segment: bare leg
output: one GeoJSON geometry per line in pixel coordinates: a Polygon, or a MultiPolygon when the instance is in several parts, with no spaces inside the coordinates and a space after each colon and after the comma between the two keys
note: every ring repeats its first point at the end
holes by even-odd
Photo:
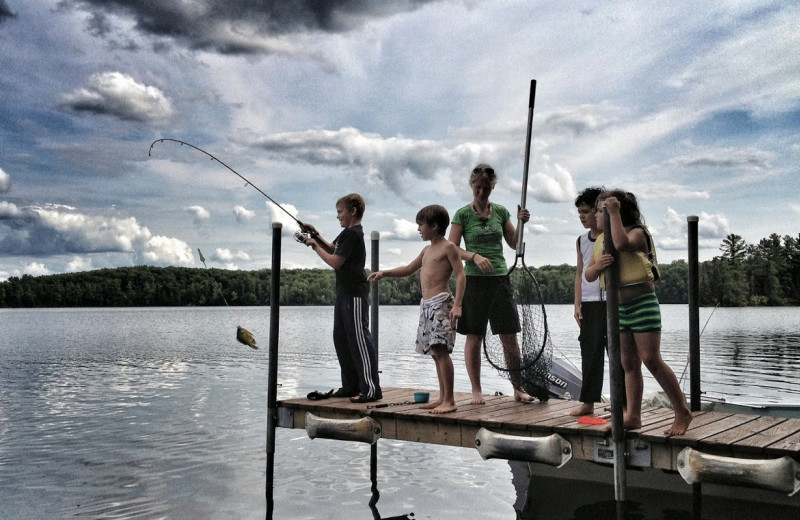
{"type": "Polygon", "coordinates": [[[640,357],[645,365],[662,388],[669,399],[675,414],[675,418],[672,426],[663,432],[667,435],[683,435],[686,431],[693,418],[679,383],[674,373],[660,355],[660,333],[651,332],[649,333],[635,333],[634,335],[640,357]]]}
{"type": "Polygon", "coordinates": [[[531,402],[535,399],[522,389],[520,377],[521,355],[516,334],[498,334],[503,345],[504,357],[506,362],[506,366],[510,371],[512,385],[514,392],[514,397],[516,401],[531,402]]]}
{"type": "Polygon", "coordinates": [[[454,369],[452,360],[446,346],[440,345],[436,345],[432,347],[432,354],[436,364],[439,381],[440,391],[440,398],[433,404],[436,406],[424,406],[423,408],[430,409],[430,413],[437,414],[449,413],[457,410],[457,406],[454,400],[453,388],[454,386],[454,369]]]}
{"type": "Polygon", "coordinates": [[[465,360],[467,372],[470,380],[472,392],[472,404],[484,404],[485,400],[483,396],[480,380],[481,362],[482,362],[481,353],[481,345],[482,337],[478,335],[467,334],[465,344],[465,360]]]}
{"type": "Polygon", "coordinates": [[[642,362],[637,351],[637,346],[632,333],[623,331],[620,335],[621,362],[624,372],[627,404],[624,413],[624,417],[623,424],[625,429],[637,429],[641,427],[641,404],[643,392],[643,379],[641,369],[642,362]]]}
{"type": "Polygon", "coordinates": [[[437,378],[439,383],[439,398],[435,401],[431,401],[427,403],[420,405],[420,409],[433,409],[437,407],[442,404],[442,400],[444,395],[444,385],[443,378],[442,369],[436,355],[436,351],[432,346],[431,356],[435,363],[436,370],[437,374],[437,378]]]}

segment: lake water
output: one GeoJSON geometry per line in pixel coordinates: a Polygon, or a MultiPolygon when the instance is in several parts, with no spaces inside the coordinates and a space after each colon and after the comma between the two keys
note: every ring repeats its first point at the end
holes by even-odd
{"type": "MultiPolygon", "coordinates": [[[[266,417],[269,311],[267,307],[225,308],[27,309],[0,309],[0,518],[139,518],[144,519],[265,518],[266,417]],[[251,330],[263,348],[255,351],[234,341],[237,324],[251,330]]],[[[308,438],[301,430],[276,430],[274,519],[464,518],[517,519],[520,506],[509,463],[498,460],[485,461],[473,450],[386,440],[378,441],[378,501],[370,507],[369,445],[308,438]]],[[[702,308],[700,313],[703,391],[732,400],[762,402],[800,402],[800,308],[745,309],[702,308]]],[[[332,307],[290,307],[281,309],[278,398],[283,399],[338,387],[338,366],[331,342],[332,307]]],[[[413,353],[417,307],[381,307],[380,355],[383,385],[438,388],[433,361],[413,353]]],[[[680,377],[686,365],[688,350],[688,307],[664,305],[663,355],[680,377]]],[[[547,307],[555,354],[580,364],[572,305],[547,307]]],[[[459,337],[455,353],[456,391],[469,391],[463,360],[463,337],[459,337]]],[[[510,392],[510,384],[484,364],[484,392],[510,392]]],[[[553,497],[560,506],[546,518],[579,518],[569,501],[553,497]]],[[[656,391],[657,385],[647,377],[646,391],[656,391]]],[[[684,518],[658,514],[634,518],[684,518]]]]}

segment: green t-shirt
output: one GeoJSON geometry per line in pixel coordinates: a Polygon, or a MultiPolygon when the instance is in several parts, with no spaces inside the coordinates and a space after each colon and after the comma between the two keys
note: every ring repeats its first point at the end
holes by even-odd
{"type": "Polygon", "coordinates": [[[490,203],[491,213],[488,219],[479,217],[469,204],[461,208],[453,215],[452,223],[461,225],[463,232],[464,246],[467,251],[475,252],[487,258],[493,266],[493,271],[484,274],[473,262],[465,262],[465,275],[470,276],[502,276],[507,274],[507,265],[503,253],[504,242],[503,231],[505,224],[510,219],[510,214],[506,208],[498,204],[490,203]]]}

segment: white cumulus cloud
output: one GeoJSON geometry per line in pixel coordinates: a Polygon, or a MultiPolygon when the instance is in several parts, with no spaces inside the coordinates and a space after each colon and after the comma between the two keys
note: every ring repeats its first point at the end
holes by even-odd
{"type": "Polygon", "coordinates": [[[394,228],[392,234],[398,238],[404,240],[418,239],[420,235],[417,224],[404,219],[396,218],[394,220],[394,228]]]}
{"type": "Polygon", "coordinates": [[[123,217],[103,215],[90,215],[64,205],[29,206],[19,209],[12,204],[2,204],[0,211],[0,248],[5,254],[14,256],[48,254],[132,253],[134,263],[146,263],[152,265],[194,265],[191,247],[180,239],[153,235],[147,227],[143,226],[133,217],[123,217]]]}
{"type": "Polygon", "coordinates": [[[236,221],[241,223],[252,220],[255,216],[255,212],[247,209],[242,206],[238,205],[234,207],[233,212],[236,221]]]}
{"type": "Polygon", "coordinates": [[[68,272],[79,272],[92,270],[93,267],[91,258],[87,258],[75,256],[72,260],[67,263],[66,270],[68,272]]]}
{"type": "Polygon", "coordinates": [[[209,211],[201,206],[197,205],[192,205],[194,206],[189,206],[184,209],[188,214],[192,216],[193,223],[197,225],[201,224],[204,221],[209,220],[211,216],[209,211]]]}
{"type": "Polygon", "coordinates": [[[0,193],[5,193],[9,191],[11,186],[11,178],[9,174],[5,172],[1,167],[0,170],[0,193]]]}
{"type": "Polygon", "coordinates": [[[75,111],[107,115],[126,120],[145,122],[161,122],[170,118],[174,112],[171,101],[158,87],[145,85],[138,82],[132,77],[120,72],[105,72],[94,74],[88,78],[86,86],[62,95],[63,105],[75,111]]]}
{"type": "Polygon", "coordinates": [[[31,262],[24,268],[24,273],[33,276],[42,276],[51,274],[51,272],[43,263],[37,262],[31,262]]]}

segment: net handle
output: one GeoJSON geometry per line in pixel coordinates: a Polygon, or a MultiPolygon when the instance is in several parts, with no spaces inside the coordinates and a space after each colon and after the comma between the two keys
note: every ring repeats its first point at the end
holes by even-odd
{"type": "MultiPolygon", "coordinates": [[[[530,157],[530,153],[532,126],[536,88],[536,80],[532,78],[530,86],[529,106],[527,124],[527,130],[524,161],[522,186],[520,208],[526,208],[526,201],[528,178],[530,157]]],[[[523,237],[524,223],[520,217],[517,224],[517,236],[516,253],[517,257],[522,257],[524,254],[523,237]]]]}

